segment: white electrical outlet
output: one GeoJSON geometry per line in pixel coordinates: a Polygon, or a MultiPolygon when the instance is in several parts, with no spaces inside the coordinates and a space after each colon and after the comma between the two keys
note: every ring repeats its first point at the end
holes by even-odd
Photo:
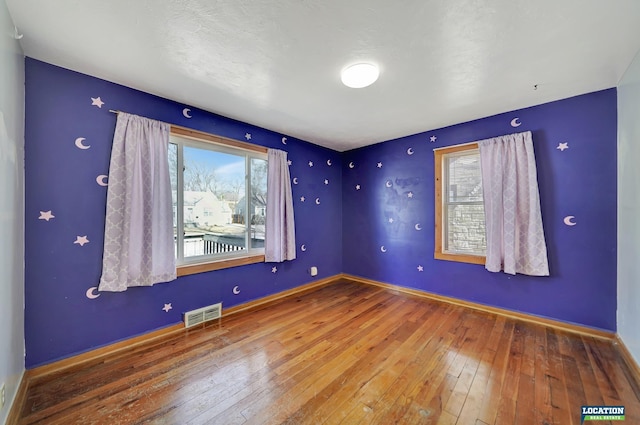
{"type": "Polygon", "coordinates": [[[3,382],[2,385],[0,387],[0,409],[4,407],[5,401],[5,385],[3,382]]]}

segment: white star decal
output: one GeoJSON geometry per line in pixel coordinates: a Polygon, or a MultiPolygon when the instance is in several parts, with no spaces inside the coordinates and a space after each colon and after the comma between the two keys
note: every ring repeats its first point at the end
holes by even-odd
{"type": "Polygon", "coordinates": [[[360,190],[361,188],[362,187],[358,184],[355,186],[356,190],[360,190]]]}
{"type": "Polygon", "coordinates": [[[417,269],[419,272],[423,272],[424,269],[422,265],[419,265],[418,264],[417,269]]]}
{"type": "Polygon", "coordinates": [[[46,220],[47,222],[51,219],[55,217],[52,213],[52,211],[50,210],[48,211],[40,211],[40,214],[39,219],[42,220],[46,220]]]}
{"type": "Polygon", "coordinates": [[[377,164],[377,168],[382,168],[382,162],[378,162],[377,164]]]}
{"type": "Polygon", "coordinates": [[[328,185],[329,184],[329,180],[327,179],[325,179],[324,182],[325,185],[328,185]]]}
{"type": "Polygon", "coordinates": [[[292,164],[292,160],[288,160],[287,162],[290,167],[292,164]]]}
{"type": "Polygon", "coordinates": [[[431,136],[430,138],[430,142],[436,142],[437,138],[436,136],[431,136]]]}
{"type": "Polygon", "coordinates": [[[104,103],[101,99],[100,97],[94,98],[92,96],[92,106],[96,106],[100,108],[102,107],[104,103]]]}
{"type": "Polygon", "coordinates": [[[313,167],[313,162],[311,161],[308,162],[309,167],[313,167]]]}
{"type": "Polygon", "coordinates": [[[412,192],[410,192],[407,194],[408,198],[413,198],[413,196],[414,196],[412,192]]]}
{"type": "Polygon", "coordinates": [[[388,220],[389,223],[393,223],[394,221],[394,219],[390,217],[388,220]]]}
{"type": "Polygon", "coordinates": [[[165,312],[169,312],[172,308],[172,304],[170,303],[166,304],[163,305],[165,306],[161,309],[164,310],[165,312]]]}
{"type": "Polygon", "coordinates": [[[305,197],[303,196],[301,196],[300,199],[301,202],[305,202],[305,197]]]}
{"type": "Polygon", "coordinates": [[[80,246],[84,246],[84,244],[89,243],[89,241],[86,235],[82,236],[77,236],[76,241],[74,241],[74,244],[79,244],[80,246]]]}
{"type": "Polygon", "coordinates": [[[569,148],[568,143],[569,142],[565,142],[563,143],[559,143],[556,149],[563,151],[569,148]]]}
{"type": "Polygon", "coordinates": [[[275,267],[272,267],[271,271],[273,272],[271,273],[276,273],[277,271],[277,267],[273,266],[275,267]]]}
{"type": "Polygon", "coordinates": [[[247,140],[251,140],[252,137],[250,133],[247,133],[246,132],[245,137],[247,140]]]}

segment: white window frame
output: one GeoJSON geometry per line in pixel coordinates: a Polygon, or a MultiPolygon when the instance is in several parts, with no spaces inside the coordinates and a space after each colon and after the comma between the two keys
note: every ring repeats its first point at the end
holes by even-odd
{"type": "Polygon", "coordinates": [[[259,146],[214,135],[180,127],[172,126],[170,139],[169,143],[177,146],[177,178],[176,239],[177,253],[176,257],[177,271],[178,276],[186,275],[255,263],[264,261],[264,247],[255,248],[251,246],[251,218],[249,214],[250,207],[251,173],[251,159],[258,159],[267,161],[267,149],[259,146]],[[245,243],[246,249],[219,254],[205,255],[184,258],[184,164],[183,147],[189,147],[241,156],[245,157],[245,192],[244,197],[247,204],[244,209],[246,230],[245,243]]]}
{"type": "Polygon", "coordinates": [[[446,164],[448,159],[452,157],[467,155],[472,152],[478,152],[478,143],[471,143],[469,144],[457,145],[434,150],[435,190],[435,241],[434,258],[444,260],[478,264],[485,264],[487,258],[482,254],[474,254],[467,251],[463,252],[451,250],[446,246],[447,242],[448,228],[448,206],[453,204],[482,205],[483,201],[455,202],[449,202],[448,189],[448,168],[446,164]]]}

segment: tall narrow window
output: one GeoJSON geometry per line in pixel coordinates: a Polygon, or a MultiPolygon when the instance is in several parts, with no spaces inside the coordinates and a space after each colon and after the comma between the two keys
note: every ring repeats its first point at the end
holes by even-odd
{"type": "MultiPolygon", "coordinates": [[[[171,175],[176,262],[180,271],[180,266],[238,260],[227,266],[244,264],[264,260],[265,221],[267,192],[267,157],[264,153],[197,140],[172,133],[168,152],[171,175]],[[243,261],[243,259],[259,256],[256,261],[243,261]]],[[[197,270],[202,271],[218,268],[214,267],[197,270]]]]}
{"type": "Polygon", "coordinates": [[[464,145],[435,150],[436,233],[434,258],[440,259],[480,264],[484,264],[486,249],[485,223],[480,156],[477,144],[464,145]]]}

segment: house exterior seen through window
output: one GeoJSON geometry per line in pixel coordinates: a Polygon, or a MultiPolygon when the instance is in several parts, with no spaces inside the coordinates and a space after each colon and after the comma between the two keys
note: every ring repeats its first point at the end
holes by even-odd
{"type": "Polygon", "coordinates": [[[264,255],[265,222],[267,187],[267,163],[266,154],[197,140],[172,134],[170,140],[168,155],[171,179],[174,234],[176,259],[178,265],[201,263],[260,255],[264,255]]]}
{"type": "Polygon", "coordinates": [[[448,260],[483,264],[486,251],[485,221],[480,163],[480,157],[477,144],[455,146],[441,149],[435,151],[436,188],[436,229],[435,258],[448,260]]]}

